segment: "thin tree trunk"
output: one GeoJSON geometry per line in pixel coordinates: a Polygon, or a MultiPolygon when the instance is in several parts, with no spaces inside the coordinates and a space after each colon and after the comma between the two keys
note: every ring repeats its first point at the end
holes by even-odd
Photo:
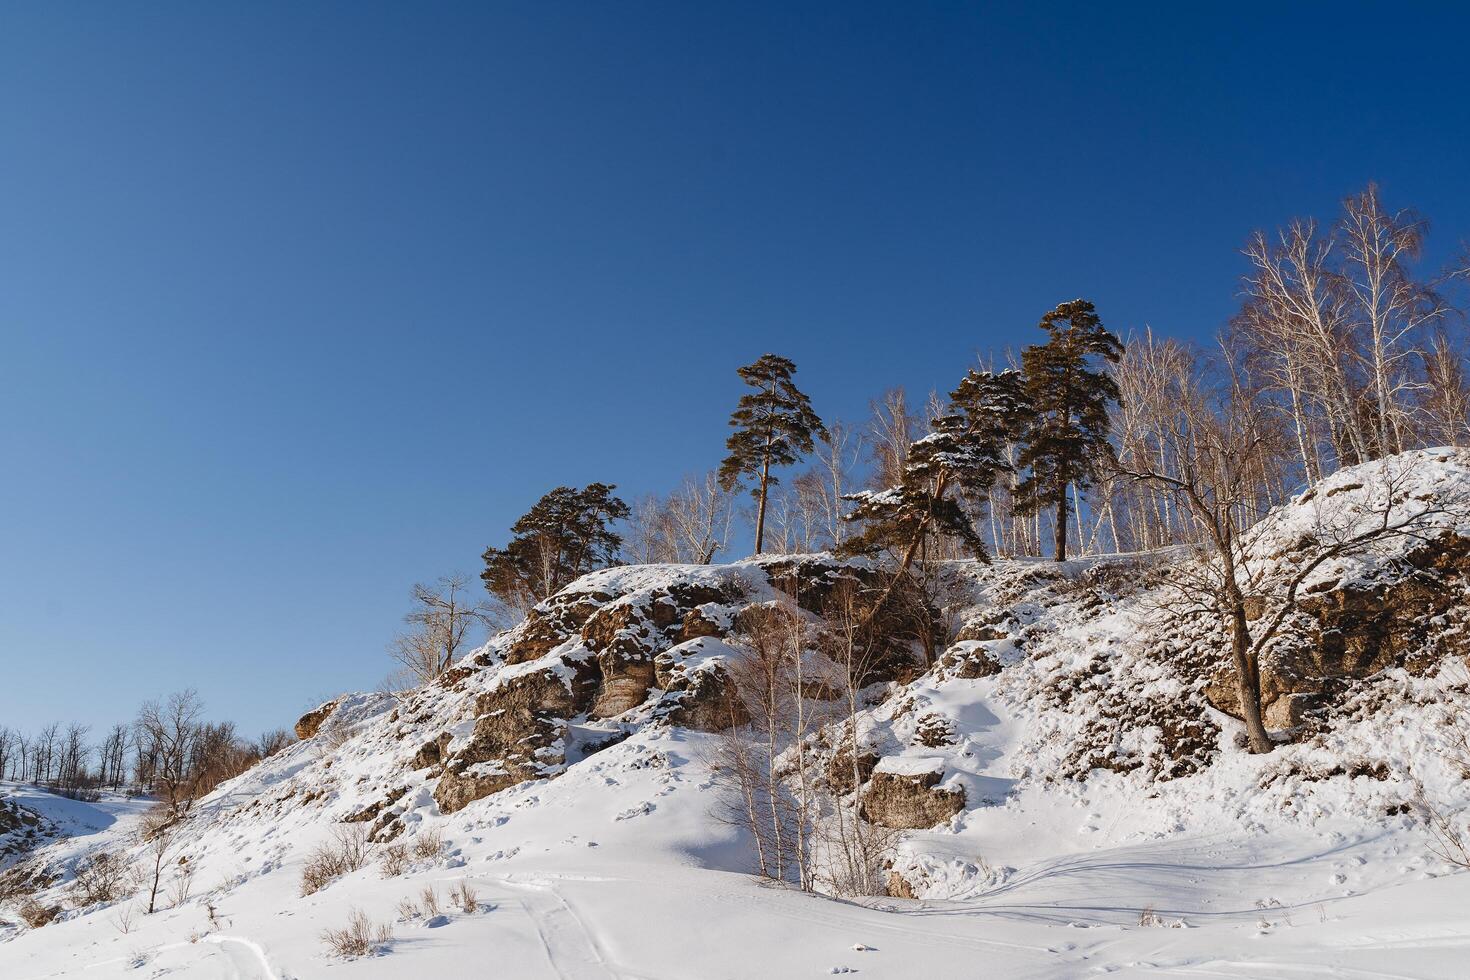
{"type": "Polygon", "coordinates": [[[1243,601],[1232,599],[1231,620],[1231,643],[1237,678],[1237,691],[1241,706],[1241,713],[1246,725],[1251,751],[1257,754],[1270,753],[1275,747],[1263,723],[1261,708],[1261,689],[1258,658],[1252,652],[1248,624],[1243,601]]]}
{"type": "Polygon", "coordinates": [[[1068,523],[1068,505],[1064,486],[1058,496],[1054,532],[1055,551],[1054,560],[1058,562],[1064,561],[1066,556],[1068,523]]]}

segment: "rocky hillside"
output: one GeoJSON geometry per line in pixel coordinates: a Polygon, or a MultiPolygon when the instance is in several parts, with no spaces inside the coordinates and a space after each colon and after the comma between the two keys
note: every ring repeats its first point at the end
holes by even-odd
{"type": "MultiPolygon", "coordinates": [[[[932,589],[886,603],[863,683],[856,785],[850,758],[833,763],[836,728],[814,734],[810,746],[831,789],[854,800],[870,820],[909,832],[894,856],[888,886],[895,899],[982,903],[1030,886],[1063,855],[1199,839],[1228,827],[1243,840],[1309,837],[1320,876],[1291,885],[1296,902],[1329,902],[1406,876],[1444,873],[1425,848],[1424,803],[1452,814],[1470,804],[1465,713],[1470,522],[1452,505],[1470,491],[1470,456],[1441,449],[1342,472],[1285,506],[1252,533],[1250,558],[1262,604],[1317,553],[1324,533],[1376,518],[1383,493],[1429,513],[1421,530],[1319,565],[1302,585],[1303,599],[1263,661],[1267,720],[1285,743],[1267,757],[1245,752],[1222,631],[1211,617],[1181,617],[1169,598],[1201,570],[1187,551],[1063,562],[1006,561],[948,564],[932,589]],[[932,666],[922,638],[942,636],[932,666]],[[1342,857],[1355,846],[1372,859],[1342,857]]],[[[773,605],[797,610],[814,635],[844,589],[873,596],[890,580],[879,563],[820,556],[760,558],[722,566],[639,566],[610,569],[580,579],[456,666],[438,683],[410,695],[354,694],[320,705],[296,724],[301,743],[219,789],[185,822],[183,851],[219,878],[215,903],[269,881],[287,907],[328,914],[322,895],[292,897],[307,850],[341,826],[365,828],[374,847],[443,834],[448,842],[440,867],[516,869],[555,859],[556,868],[585,867],[593,844],[603,867],[654,865],[750,871],[750,845],[714,815],[705,760],[715,733],[746,720],[732,670],[750,626],[773,605]]],[[[63,908],[61,919],[86,919],[89,909],[66,909],[65,882],[81,850],[39,852],[58,884],[39,898],[63,908]]],[[[1233,883],[1180,900],[1219,909],[1233,901],[1233,883]]],[[[1129,887],[1171,889],[1141,872],[1129,887]]],[[[817,683],[807,693],[816,702],[835,694],[817,683]]],[[[1131,895],[1134,912],[1157,898],[1131,895]]]]}

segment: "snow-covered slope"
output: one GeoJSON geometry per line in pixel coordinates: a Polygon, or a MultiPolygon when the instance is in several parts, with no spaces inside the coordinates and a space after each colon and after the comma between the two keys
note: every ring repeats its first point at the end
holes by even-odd
{"type": "MultiPolygon", "coordinates": [[[[1220,683],[1221,638],[1210,626],[1181,624],[1162,613],[1160,598],[1189,555],[952,565],[945,615],[955,632],[936,669],[873,686],[860,731],[876,762],[869,783],[925,781],[948,807],[937,826],[913,831],[898,849],[892,896],[843,902],[757,881],[742,832],[715,818],[711,759],[740,616],[752,606],[790,598],[816,609],[837,579],[879,575],[873,565],[819,557],[616,569],[587,577],[462,663],[445,682],[408,698],[355,694],[306,719],[305,740],[218,789],[179,829],[175,851],[195,870],[193,893],[150,917],[130,903],[64,911],[55,923],[29,931],[0,911],[0,976],[243,977],[811,977],[849,969],[871,977],[1282,976],[1461,977],[1470,961],[1470,879],[1431,854],[1418,800],[1453,814],[1470,804],[1457,738],[1467,727],[1462,542],[1470,528],[1449,513],[1423,535],[1395,539],[1319,568],[1307,584],[1315,602],[1291,621],[1278,658],[1266,665],[1277,714],[1297,722],[1297,740],[1264,757],[1247,754],[1220,683]],[[346,827],[371,832],[373,862],[303,897],[300,874],[311,850],[346,827]],[[353,907],[395,930],[380,955],[345,961],[328,956],[319,933],[343,925],[353,907]],[[405,919],[398,906],[433,887],[442,911],[405,919]],[[403,873],[384,877],[380,855],[396,842],[411,850],[403,873]],[[466,881],[480,897],[474,913],[449,905],[449,890],[466,881]]],[[[1385,487],[1413,506],[1456,500],[1470,489],[1470,459],[1434,450],[1340,473],[1273,516],[1251,545],[1263,588],[1301,564],[1311,536],[1371,513],[1385,487]]],[[[137,804],[106,800],[38,858],[62,875],[83,852],[128,848],[137,804]]],[[[27,791],[30,808],[60,815],[68,808],[27,791]]],[[[68,907],[64,880],[37,898],[68,907]]]]}

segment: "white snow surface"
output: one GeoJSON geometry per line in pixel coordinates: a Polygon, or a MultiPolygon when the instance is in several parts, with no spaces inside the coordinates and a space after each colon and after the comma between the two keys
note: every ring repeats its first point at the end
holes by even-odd
{"type": "MultiPolygon", "coordinates": [[[[1392,670],[1375,681],[1377,696],[1325,734],[1260,757],[1243,751],[1234,720],[1214,713],[1219,741],[1207,765],[1174,779],[1157,779],[1158,732],[1122,729],[1111,751],[1142,764],[1058,779],[1109,690],[1137,699],[1185,699],[1199,686],[1148,657],[1154,638],[1146,604],[1126,599],[1093,608],[1055,584],[1090,567],[1086,560],[1055,568],[1033,561],[956,566],[974,614],[1002,611],[1034,633],[1023,653],[1010,638],[959,644],[1002,663],[1001,673],[967,681],[931,671],[866,713],[863,734],[893,773],[944,772],[945,785],[964,787],[970,807],[944,826],[910,835],[898,863],[920,898],[840,901],[757,880],[739,832],[711,817],[713,785],[703,761],[713,737],[651,722],[637,708],[624,719],[628,739],[568,764],[556,777],[521,784],[443,816],[431,797],[431,771],[408,772],[406,759],[441,730],[463,738],[474,721],[466,706],[511,668],[485,667],[457,690],[432,692],[409,709],[387,695],[353,695],[315,737],[267,760],[202,801],[180,835],[197,875],[192,896],[145,916],[137,901],[64,912],[56,923],[30,931],[0,907],[0,977],[11,980],[54,977],[325,978],[804,978],[851,972],[865,978],[1332,977],[1462,978],[1470,975],[1470,879],[1430,854],[1424,827],[1403,804],[1419,793],[1453,813],[1470,805],[1470,789],[1445,748],[1464,712],[1463,669],[1423,677],[1392,670]],[[348,816],[401,788],[407,842],[437,830],[445,849],[389,879],[371,864],[304,898],[299,889],[303,859],[348,816]],[[376,955],[345,961],[329,957],[319,937],[358,907],[395,934],[376,955]],[[432,886],[443,900],[440,915],[403,919],[396,907],[432,886]],[[462,881],[476,890],[481,908],[468,914],[450,905],[448,891],[462,881]],[[1045,694],[1073,675],[1093,679],[1068,706],[1045,694]],[[924,744],[917,735],[942,727],[953,734],[947,745],[924,744]]],[[[40,854],[58,868],[93,850],[126,849],[145,802],[111,796],[87,805],[11,784],[0,787],[69,835],[40,854]]],[[[681,582],[747,582],[749,602],[774,597],[754,561],[725,566],[644,566],[596,572],[571,587],[600,601],[681,582]]],[[[1263,560],[1320,520],[1307,512],[1325,500],[1361,506],[1374,471],[1365,466],[1333,476],[1258,532],[1263,560]]],[[[1441,449],[1396,458],[1417,493],[1440,496],[1470,490],[1470,459],[1441,449]]],[[[1319,574],[1368,580],[1390,568],[1397,543],[1319,574]]],[[[722,640],[690,640],[704,656],[726,655],[722,640]]],[[[510,641],[502,635],[480,653],[492,659],[510,641]]]]}

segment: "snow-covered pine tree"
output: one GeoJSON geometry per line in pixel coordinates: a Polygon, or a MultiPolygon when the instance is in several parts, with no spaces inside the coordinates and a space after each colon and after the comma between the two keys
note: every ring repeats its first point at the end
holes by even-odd
{"type": "Polygon", "coordinates": [[[971,370],[950,395],[949,412],[933,421],[931,433],[910,445],[900,484],[878,491],[865,491],[844,496],[856,506],[846,519],[863,524],[863,532],[843,548],[853,553],[873,552],[885,547],[902,548],[901,569],[906,571],[912,564],[927,533],[949,534],[962,540],[980,560],[989,560],[983,542],[962,500],[985,501],[1000,474],[1011,470],[1003,447],[1023,423],[1027,405],[1025,385],[1019,372],[1007,371],[998,374],[971,370]]]}
{"type": "Polygon", "coordinates": [[[748,477],[755,481],[752,492],[757,502],[755,553],[762,553],[768,489],[778,481],[770,472],[773,467],[790,465],[814,450],[814,438],[826,438],[826,429],[812,408],[808,397],[796,387],[792,379],[796,366],[791,360],[767,352],[752,364],[736,369],[742,380],[756,391],[743,395],[729,423],[737,430],[729,436],[726,444],[729,454],[719,469],[720,485],[729,492],[748,477]]]}
{"type": "Polygon", "coordinates": [[[1031,410],[1030,425],[1017,463],[1028,472],[1016,487],[1017,512],[1034,513],[1048,507],[1055,509],[1055,560],[1065,560],[1069,510],[1068,487],[1087,488],[1113,453],[1109,440],[1109,404],[1121,401],[1117,384],[1105,369],[1095,367],[1095,359],[1116,364],[1124,350],[1120,340],[1104,328],[1091,302],[1079,299],[1061,304],[1044,316],[1038,326],[1051,334],[1047,343],[1026,348],[1021,358],[1031,410]]]}
{"type": "Polygon", "coordinates": [[[514,536],[504,548],[489,547],[484,553],[485,568],[481,575],[487,590],[512,608],[523,609],[552,595],[574,579],[593,570],[614,564],[623,539],[609,527],[611,522],[629,517],[628,505],[612,493],[614,485],[593,483],[582,489],[560,486],[546,494],[510,528],[514,536]]]}

